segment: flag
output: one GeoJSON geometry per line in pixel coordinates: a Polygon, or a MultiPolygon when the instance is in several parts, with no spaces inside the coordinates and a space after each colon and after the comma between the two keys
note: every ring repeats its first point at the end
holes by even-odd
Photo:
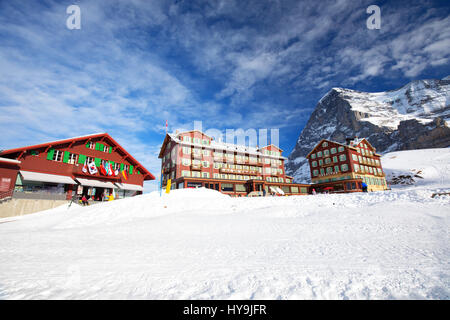
{"type": "Polygon", "coordinates": [[[113,168],[111,163],[107,163],[108,169],[108,175],[111,176],[114,174],[113,168]]]}
{"type": "Polygon", "coordinates": [[[103,162],[100,166],[100,170],[101,174],[106,175],[107,175],[105,168],[105,165],[104,167],[103,162]]]}
{"type": "Polygon", "coordinates": [[[96,174],[98,171],[96,166],[94,162],[90,162],[92,163],[89,163],[88,167],[90,175],[91,174],[96,174]]]}
{"type": "Polygon", "coordinates": [[[128,178],[127,174],[125,170],[122,170],[122,174],[125,180],[129,179],[128,178]]]}
{"type": "Polygon", "coordinates": [[[119,175],[119,171],[117,168],[114,173],[115,176],[118,176],[119,175]]]}
{"type": "Polygon", "coordinates": [[[85,160],[82,170],[83,173],[87,173],[88,171],[86,162],[85,160]]]}
{"type": "Polygon", "coordinates": [[[105,161],[103,164],[105,171],[105,175],[109,175],[109,162],[105,161]]]}

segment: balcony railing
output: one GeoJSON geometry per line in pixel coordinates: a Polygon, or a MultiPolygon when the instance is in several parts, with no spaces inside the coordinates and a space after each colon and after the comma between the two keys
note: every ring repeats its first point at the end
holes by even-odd
{"type": "Polygon", "coordinates": [[[262,174],[257,171],[253,170],[246,170],[234,169],[224,168],[220,168],[220,173],[230,173],[242,175],[257,175],[262,174]]]}
{"type": "Polygon", "coordinates": [[[193,170],[200,171],[201,169],[201,165],[191,165],[191,170],[193,170]]]}

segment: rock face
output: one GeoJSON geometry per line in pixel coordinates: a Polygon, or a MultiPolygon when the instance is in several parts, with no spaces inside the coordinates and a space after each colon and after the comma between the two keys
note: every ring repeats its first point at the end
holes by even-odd
{"type": "Polygon", "coordinates": [[[309,168],[305,157],[321,139],[330,139],[344,144],[347,137],[364,137],[381,153],[403,150],[450,147],[450,130],[448,123],[450,116],[450,78],[446,77],[442,80],[420,80],[414,81],[397,90],[374,93],[361,92],[342,88],[333,88],[320,100],[298,139],[296,144],[286,164],[286,172],[294,177],[296,182],[310,182],[309,168]]]}

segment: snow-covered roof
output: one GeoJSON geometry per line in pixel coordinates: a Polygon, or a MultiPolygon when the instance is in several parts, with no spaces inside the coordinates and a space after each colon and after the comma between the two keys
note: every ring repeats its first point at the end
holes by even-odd
{"type": "Polygon", "coordinates": [[[197,143],[189,142],[179,139],[179,137],[182,133],[175,134],[171,133],[166,134],[175,142],[183,145],[196,147],[210,149],[218,150],[222,150],[226,152],[234,152],[252,155],[258,156],[262,156],[275,159],[282,159],[286,160],[287,158],[280,156],[266,155],[259,151],[261,148],[252,147],[248,146],[229,143],[216,141],[212,139],[210,145],[205,145],[197,143]]]}

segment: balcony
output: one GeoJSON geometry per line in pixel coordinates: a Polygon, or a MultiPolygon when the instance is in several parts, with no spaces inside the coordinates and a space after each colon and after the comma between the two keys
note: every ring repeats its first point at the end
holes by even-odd
{"type": "Polygon", "coordinates": [[[196,171],[201,171],[201,165],[191,165],[191,170],[196,171]]]}
{"type": "Polygon", "coordinates": [[[220,173],[228,173],[242,175],[253,175],[255,176],[261,174],[257,171],[253,170],[241,170],[235,169],[221,168],[219,169],[220,173]]]}
{"type": "Polygon", "coordinates": [[[201,153],[199,154],[192,153],[191,156],[193,159],[202,159],[202,154],[201,153]]]}

